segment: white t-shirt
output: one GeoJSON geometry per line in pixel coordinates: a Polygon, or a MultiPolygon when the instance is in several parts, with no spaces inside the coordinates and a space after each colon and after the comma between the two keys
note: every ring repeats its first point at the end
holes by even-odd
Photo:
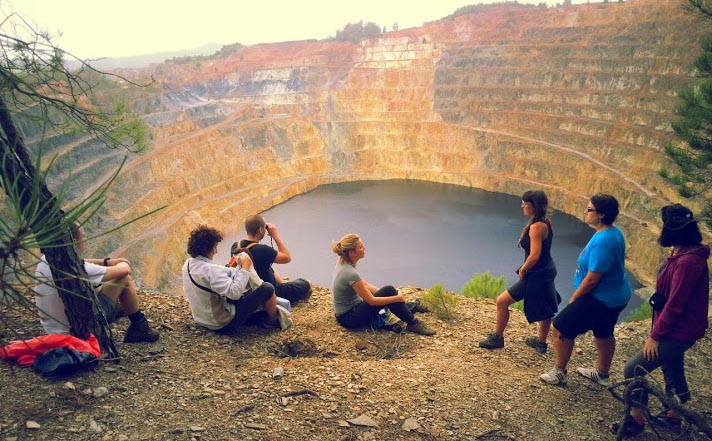
{"type": "MultiPolygon", "coordinates": [[[[35,302],[39,311],[40,321],[44,329],[47,334],[68,334],[70,329],[64,305],[58,293],[57,289],[54,285],[52,273],[44,255],[43,255],[37,266],[35,274],[38,282],[34,289],[35,295],[35,302]]],[[[89,282],[96,286],[100,285],[106,272],[107,268],[103,266],[85,262],[84,268],[88,276],[89,282]]]]}

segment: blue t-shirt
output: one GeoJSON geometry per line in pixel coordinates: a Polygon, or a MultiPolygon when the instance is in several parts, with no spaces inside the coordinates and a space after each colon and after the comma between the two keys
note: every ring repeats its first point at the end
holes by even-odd
{"type": "Polygon", "coordinates": [[[631,295],[631,288],[624,268],[625,248],[625,239],[623,233],[616,225],[612,227],[595,233],[579,256],[577,262],[577,268],[574,277],[574,290],[578,288],[589,271],[604,273],[597,285],[593,289],[590,294],[611,308],[617,308],[627,304],[631,295]]]}

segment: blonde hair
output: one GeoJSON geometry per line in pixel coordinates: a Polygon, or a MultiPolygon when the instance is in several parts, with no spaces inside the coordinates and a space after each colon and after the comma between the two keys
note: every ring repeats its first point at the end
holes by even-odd
{"type": "Polygon", "coordinates": [[[347,263],[351,263],[348,258],[349,252],[356,250],[358,243],[360,239],[358,235],[351,233],[344,236],[337,242],[332,242],[332,251],[339,256],[338,263],[341,264],[347,263]]]}

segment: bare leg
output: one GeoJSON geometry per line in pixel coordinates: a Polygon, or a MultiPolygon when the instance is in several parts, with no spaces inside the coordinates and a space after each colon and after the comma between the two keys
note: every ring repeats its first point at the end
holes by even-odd
{"type": "Polygon", "coordinates": [[[563,337],[561,333],[553,326],[553,341],[555,356],[555,365],[561,369],[565,370],[573,352],[574,344],[574,340],[563,337]]]}
{"type": "Polygon", "coordinates": [[[539,322],[539,327],[538,338],[540,342],[546,342],[551,327],[552,321],[551,319],[547,320],[544,320],[539,322]]]}
{"type": "Polygon", "coordinates": [[[605,374],[609,373],[616,346],[615,337],[611,337],[607,338],[595,338],[595,343],[598,351],[597,368],[601,373],[605,374]]]}
{"type": "Polygon", "coordinates": [[[134,280],[129,274],[119,279],[104,281],[100,291],[116,302],[120,303],[127,314],[131,315],[139,310],[139,305],[137,289],[134,280]]]}
{"type": "Polygon", "coordinates": [[[272,296],[262,304],[264,310],[267,314],[269,318],[273,320],[277,318],[277,308],[276,310],[277,302],[277,298],[275,294],[272,294],[272,296]]]}
{"type": "Polygon", "coordinates": [[[507,325],[510,317],[509,306],[516,302],[515,301],[506,289],[505,291],[498,296],[496,300],[496,305],[497,309],[496,316],[496,322],[495,326],[494,331],[497,335],[502,336],[507,325]]]}

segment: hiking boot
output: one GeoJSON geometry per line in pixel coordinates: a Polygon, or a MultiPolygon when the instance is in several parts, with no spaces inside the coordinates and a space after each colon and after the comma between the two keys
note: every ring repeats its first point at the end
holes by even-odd
{"type": "Polygon", "coordinates": [[[562,385],[562,386],[567,384],[567,373],[562,369],[558,367],[555,367],[550,371],[539,376],[540,380],[546,383],[553,385],[562,385]]]}
{"type": "Polygon", "coordinates": [[[658,428],[674,433],[682,433],[682,423],[680,418],[676,416],[672,415],[667,411],[664,411],[659,414],[655,416],[651,419],[651,423],[658,428]]]}
{"type": "Polygon", "coordinates": [[[141,319],[131,323],[127,330],[123,341],[127,343],[146,342],[156,342],[159,338],[159,333],[151,328],[145,317],[142,317],[141,319]]]}
{"type": "Polygon", "coordinates": [[[577,372],[581,375],[598,384],[605,387],[611,387],[611,382],[608,376],[601,373],[598,369],[592,368],[588,368],[578,367],[577,372]]]}
{"type": "Polygon", "coordinates": [[[436,332],[428,327],[425,323],[420,320],[416,320],[406,325],[406,331],[417,334],[426,336],[430,336],[435,335],[436,332]]]}
{"type": "Polygon", "coordinates": [[[503,336],[501,336],[495,333],[489,333],[485,340],[479,342],[479,347],[487,349],[496,349],[504,347],[504,340],[503,336]]]}
{"type": "Polygon", "coordinates": [[[273,319],[268,317],[261,322],[261,327],[267,329],[281,329],[281,326],[278,318],[276,317],[273,319]]]}
{"type": "Polygon", "coordinates": [[[430,309],[426,306],[419,300],[416,300],[409,309],[413,313],[429,313],[430,309]]]}
{"type": "Polygon", "coordinates": [[[548,346],[546,342],[542,342],[536,337],[527,337],[524,341],[526,345],[533,348],[538,352],[544,355],[547,351],[548,346]]]}
{"type": "Polygon", "coordinates": [[[631,416],[627,416],[621,423],[613,423],[608,426],[609,430],[612,434],[617,435],[622,425],[623,437],[633,437],[638,435],[642,433],[645,428],[644,424],[641,424],[635,421],[631,416]]]}

